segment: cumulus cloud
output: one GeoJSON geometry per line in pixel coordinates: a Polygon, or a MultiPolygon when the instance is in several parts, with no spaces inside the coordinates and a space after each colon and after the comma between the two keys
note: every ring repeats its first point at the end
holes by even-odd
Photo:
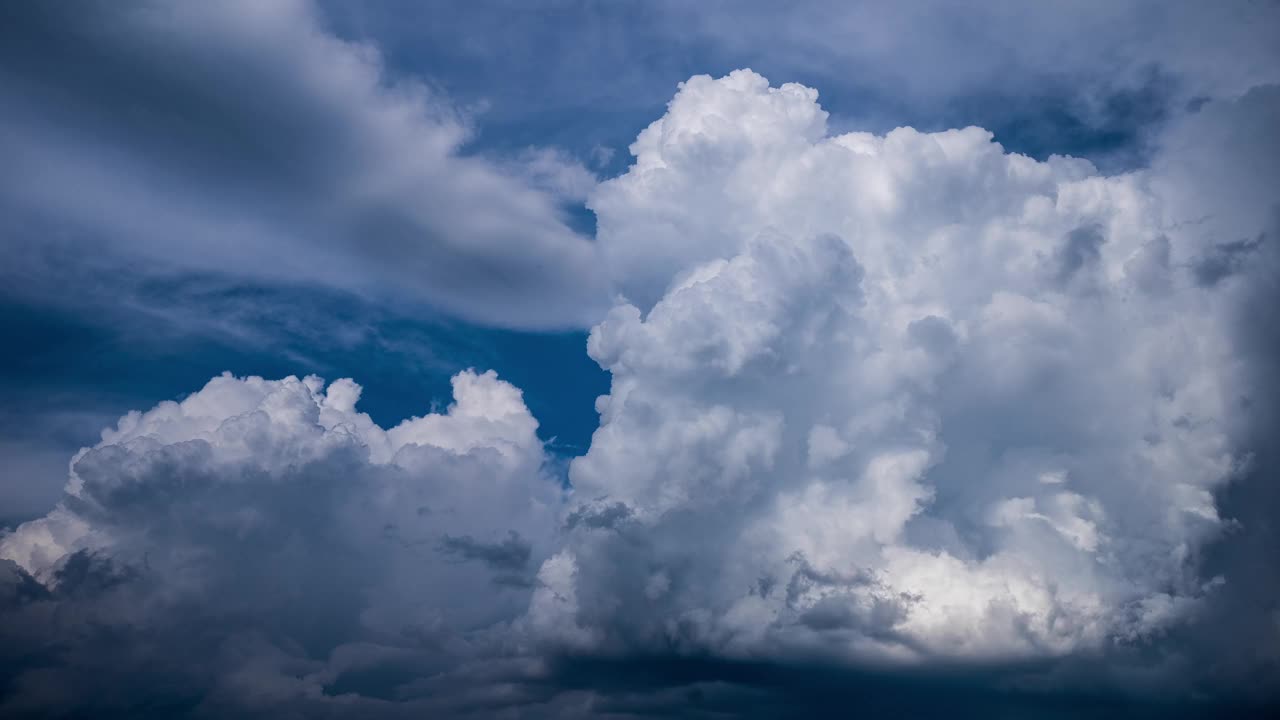
{"type": "Polygon", "coordinates": [[[347,693],[406,698],[433,692],[408,686],[474,658],[496,657],[505,642],[501,628],[526,610],[539,565],[551,554],[563,487],[546,469],[547,458],[519,391],[490,373],[463,372],[453,379],[454,403],[443,413],[413,418],[384,431],[355,408],[362,388],[348,380],[238,378],[223,375],[180,402],[165,402],[144,413],[131,413],[75,458],[64,501],[46,517],[22,525],[3,538],[6,711],[100,708],[105,712],[142,712],[158,695],[141,689],[144,673],[158,673],[169,701],[190,709],[231,711],[224,703],[259,709],[278,703],[305,703],[347,693]],[[361,689],[364,676],[381,674],[382,690],[361,689]],[[119,654],[102,652],[121,633],[129,640],[119,654]]]}
{"type": "MultiPolygon", "coordinates": [[[[811,694],[939,713],[907,685],[963,699],[972,711],[1056,706],[1064,693],[1193,699],[1202,677],[1184,656],[1207,646],[1169,641],[1240,593],[1238,563],[1208,573],[1205,550],[1240,527],[1217,499],[1257,467],[1258,415],[1239,411],[1273,385],[1239,338],[1239,310],[1267,278],[1254,264],[1226,260],[1208,283],[1204,264],[1244,237],[1258,257],[1273,261],[1275,156],[1257,152],[1280,106],[1272,89],[1205,106],[1171,129],[1152,168],[1108,177],[1084,160],[1009,154],[984,129],[833,133],[813,89],[742,72],[690,79],[632,146],[632,168],[589,189],[602,271],[619,290],[619,302],[593,327],[586,350],[613,377],[590,448],[559,477],[518,391],[490,374],[460,373],[450,409],[382,429],[356,410],[361,388],[350,380],[219,378],[185,400],[127,416],[77,457],[60,507],[0,539],[8,708],[136,709],[130,701],[178,711],[592,716],[682,709],[781,715],[822,705],[811,694]],[[771,683],[790,683],[803,703],[770,705],[771,683]],[[157,673],[159,690],[135,691],[141,672],[157,673]]],[[[1255,645],[1276,639],[1274,602],[1247,616],[1255,645]]],[[[1247,677],[1275,677],[1266,652],[1247,677]]]]}
{"type": "Polygon", "coordinates": [[[541,149],[514,168],[465,153],[472,131],[465,112],[421,82],[390,73],[373,47],[344,41],[329,32],[311,4],[293,1],[180,6],[146,2],[123,9],[107,3],[5,9],[0,95],[7,109],[0,130],[0,150],[7,159],[0,195],[6,218],[5,258],[19,278],[40,269],[41,255],[65,246],[64,262],[78,259],[86,246],[133,266],[154,264],[153,272],[218,271],[260,282],[317,284],[386,299],[424,303],[462,318],[508,327],[562,327],[588,324],[608,295],[593,268],[591,241],[568,227],[563,201],[579,198],[592,177],[580,165],[541,149]]]}
{"type": "Polygon", "coordinates": [[[614,377],[590,451],[570,468],[578,518],[610,512],[622,525],[578,524],[569,546],[576,563],[577,626],[605,648],[675,647],[743,658],[778,652],[831,653],[853,660],[900,663],[1063,656],[1153,638],[1194,611],[1217,586],[1196,568],[1197,549],[1224,529],[1213,497],[1248,461],[1231,419],[1246,384],[1235,361],[1224,299],[1206,291],[1196,261],[1217,246],[1182,223],[1191,208],[1173,204],[1167,168],[1105,177],[1086,161],[1060,157],[1041,162],[1006,152],[984,129],[831,134],[814,90],[737,71],[724,78],[694,77],[634,143],[632,169],[600,186],[589,202],[599,215],[601,251],[627,300],[592,331],[588,351],[614,377]]]}

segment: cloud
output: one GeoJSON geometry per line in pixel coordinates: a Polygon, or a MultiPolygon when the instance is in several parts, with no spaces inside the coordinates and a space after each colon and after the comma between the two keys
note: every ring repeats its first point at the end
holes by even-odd
{"type": "Polygon", "coordinates": [[[401,65],[448,83],[451,94],[486,106],[485,123],[523,138],[531,128],[585,157],[597,143],[622,149],[669,98],[676,84],[694,74],[750,67],[770,78],[795,80],[822,90],[835,127],[883,132],[904,124],[928,131],[973,124],[989,128],[1006,147],[1043,159],[1053,153],[1087,156],[1106,167],[1132,168],[1147,163],[1150,135],[1190,103],[1236,96],[1253,85],[1280,81],[1280,59],[1271,35],[1279,17],[1274,3],[1244,1],[1210,5],[1136,0],[1126,3],[1078,2],[1065,6],[1000,2],[890,4],[852,0],[806,0],[781,10],[771,2],[605,4],[585,11],[571,4],[515,7],[509,2],[478,0],[444,14],[411,3],[386,5],[324,4],[339,34],[377,40],[401,65]]]}
{"type": "Polygon", "coordinates": [[[1084,2],[1065,8],[976,1],[959,7],[938,1],[891,7],[871,2],[832,2],[816,0],[779,14],[769,3],[738,3],[731,10],[713,4],[668,6],[669,23],[685,35],[705,41],[741,65],[821,81],[825,87],[856,99],[852,112],[875,119],[886,107],[899,114],[923,110],[935,119],[950,111],[1001,125],[1002,130],[1046,152],[1062,151],[1052,143],[1082,142],[1102,151],[1128,150],[1122,145],[1142,139],[1143,125],[1160,126],[1166,115],[1187,102],[1208,97],[1230,99],[1258,85],[1280,81],[1280,57],[1269,34],[1279,15],[1274,4],[1237,2],[1214,8],[1194,3],[1132,2],[1128,3],[1084,2]]]}
{"type": "Polygon", "coordinates": [[[587,204],[598,214],[600,271],[622,294],[591,332],[586,351],[613,377],[590,448],[560,478],[519,391],[490,373],[456,375],[451,408],[384,429],[356,410],[362,389],[351,380],[216,378],[191,397],[127,416],[77,457],[60,507],[0,539],[0,665],[9,711],[238,715],[595,716],[697,712],[773,716],[863,706],[964,714],[1105,712],[1134,716],[1258,709],[1275,694],[1241,687],[1274,677],[1275,603],[1249,594],[1276,586],[1273,575],[1253,579],[1270,524],[1227,498],[1235,487],[1268,503],[1265,393],[1274,387],[1274,345],[1246,342],[1252,302],[1274,295],[1274,160],[1263,160],[1278,103],[1272,88],[1205,105],[1169,130],[1150,169],[1108,176],[1081,159],[1011,155],[983,129],[834,133],[813,89],[738,71],[722,78],[692,77],[632,146],[632,168],[591,188],[587,204]],[[1257,236],[1256,259],[1207,284],[1198,269],[1226,243],[1257,236]]]}
{"type": "Polygon", "coordinates": [[[90,708],[125,714],[140,712],[157,697],[140,686],[144,673],[157,672],[169,690],[198,707],[236,700],[247,707],[322,699],[367,672],[412,673],[397,686],[467,661],[507,623],[525,611],[539,563],[549,556],[561,507],[562,485],[544,469],[547,459],[519,391],[488,373],[463,372],[453,378],[454,402],[445,413],[413,418],[385,431],[355,409],[362,389],[350,380],[282,379],[219,377],[180,402],[165,402],[144,413],[131,413],[75,458],[66,496],[56,510],[0,538],[6,573],[3,632],[15,653],[4,657],[7,711],[90,708]],[[101,650],[121,633],[131,639],[118,655],[101,650]],[[64,681],[69,686],[55,697],[44,694],[64,681]]]}
{"type": "Polygon", "coordinates": [[[574,202],[583,202],[598,182],[598,178],[580,162],[559,150],[548,148],[528,148],[518,156],[514,169],[516,175],[523,176],[531,187],[539,188],[555,196],[574,202]]]}
{"type": "MultiPolygon", "coordinates": [[[[576,523],[567,549],[575,560],[573,631],[611,654],[674,652],[732,658],[833,656],[857,664],[1001,662],[1107,653],[1157,640],[1209,602],[1223,581],[1200,574],[1197,554],[1226,527],[1213,498],[1248,467],[1251,441],[1235,421],[1237,403],[1255,389],[1235,358],[1231,298],[1203,286],[1196,263],[1216,242],[1186,222],[1206,205],[1169,202],[1198,181],[1174,175],[1175,156],[1147,171],[1105,176],[1084,160],[1009,155],[984,129],[832,134],[813,90],[739,70],[723,78],[693,77],[631,147],[635,162],[626,174],[601,184],[588,203],[599,215],[601,253],[628,300],[592,330],[588,351],[614,378],[589,452],[571,464],[576,518],[596,517],[609,507],[613,523],[576,523]]],[[[1229,173],[1236,156],[1227,153],[1215,167],[1229,173]]]]}
{"type": "Polygon", "coordinates": [[[525,181],[524,173],[464,152],[472,131],[464,113],[420,82],[390,73],[374,48],[335,38],[307,2],[221,4],[177,8],[148,3],[122,10],[99,3],[70,7],[13,8],[5,11],[4,71],[0,85],[6,108],[0,147],[8,160],[0,186],[7,236],[5,255],[13,265],[38,271],[41,256],[61,247],[74,262],[87,249],[157,272],[216,271],[264,283],[320,285],[398,301],[425,304],[466,319],[506,327],[566,327],[587,324],[608,295],[592,265],[592,242],[569,227],[562,199],[579,197],[591,173],[549,151],[531,151],[528,169],[552,187],[544,192],[525,181]]]}

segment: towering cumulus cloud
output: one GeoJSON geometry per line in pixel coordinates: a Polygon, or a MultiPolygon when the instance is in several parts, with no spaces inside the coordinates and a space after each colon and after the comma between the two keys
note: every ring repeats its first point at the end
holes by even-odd
{"type": "MultiPolygon", "coordinates": [[[[1195,613],[1222,581],[1198,573],[1197,552],[1225,528],[1212,494],[1248,468],[1249,454],[1233,433],[1250,390],[1232,346],[1229,296],[1213,287],[1252,260],[1275,187],[1265,176],[1248,183],[1254,217],[1197,189],[1194,172],[1267,166],[1222,146],[1229,123],[1194,158],[1186,153],[1207,136],[1194,119],[1172,135],[1173,146],[1155,170],[1104,178],[1086,161],[1054,156],[1044,163],[1004,151],[984,129],[830,135],[815,90],[739,71],[721,79],[693,77],[633,145],[634,167],[601,186],[590,202],[600,217],[600,248],[627,299],[591,332],[589,353],[614,376],[589,453],[573,462],[573,536],[556,563],[575,563],[575,639],[614,652],[668,648],[739,658],[816,655],[887,664],[1053,657],[1146,643],[1195,613]]],[[[1246,99],[1253,121],[1277,116],[1273,92],[1246,99]]]]}
{"type": "MultiPolygon", "coordinates": [[[[1276,158],[1266,140],[1280,109],[1274,88],[1207,105],[1170,126],[1150,169],[1106,177],[1084,160],[1009,154],[983,129],[832,134],[814,90],[738,71],[719,79],[692,77],[634,143],[632,168],[588,193],[600,223],[594,251],[619,300],[591,331],[587,351],[613,377],[589,451],[565,465],[546,453],[518,390],[489,374],[458,374],[450,409],[383,430],[355,408],[361,389],[350,380],[218,378],[187,399],[128,416],[75,458],[62,505],[0,540],[3,671],[9,710],[193,714],[619,715],[673,710],[794,712],[805,705],[770,706],[763,688],[801,687],[791,703],[874,674],[853,693],[864,708],[897,691],[889,708],[939,711],[902,691],[901,679],[969,678],[919,687],[955,693],[976,713],[983,697],[1063,707],[1062,695],[1201,698],[1193,627],[1240,579],[1208,570],[1203,554],[1239,527],[1215,498],[1257,469],[1263,352],[1240,344],[1241,309],[1274,273],[1276,158]]],[[[1273,600],[1249,627],[1254,647],[1279,647],[1273,600]]],[[[1273,679],[1275,655],[1261,650],[1248,671],[1273,679]]]]}

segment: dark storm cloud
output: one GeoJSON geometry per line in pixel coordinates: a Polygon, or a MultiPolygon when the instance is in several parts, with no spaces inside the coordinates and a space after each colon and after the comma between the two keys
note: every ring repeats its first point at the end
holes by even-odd
{"type": "Polygon", "coordinates": [[[1093,675],[1086,666],[1064,667],[1068,663],[1042,662],[936,667],[926,671],[855,668],[842,668],[818,661],[785,662],[672,655],[637,655],[617,658],[561,658],[555,663],[556,677],[566,688],[588,690],[600,695],[593,710],[606,717],[755,718],[832,717],[1007,718],[1196,718],[1236,712],[1238,717],[1261,717],[1262,707],[1210,700],[1158,700],[1124,687],[1091,681],[1092,688],[1064,691],[1057,685],[1068,678],[1093,675]]]}
{"type": "MultiPolygon", "coordinates": [[[[1280,325],[1274,321],[1274,309],[1280,306],[1280,253],[1274,243],[1263,242],[1248,251],[1248,262],[1236,266],[1237,302],[1231,317],[1236,351],[1249,369],[1251,392],[1236,398],[1238,421],[1247,428],[1252,453],[1242,475],[1217,495],[1219,509],[1232,525],[1204,551],[1203,572],[1206,577],[1222,577],[1224,582],[1197,623],[1168,639],[1170,652],[1184,654],[1195,667],[1192,677],[1218,693],[1269,709],[1273,715],[1280,710],[1276,678],[1280,676],[1280,645],[1273,640],[1280,631],[1280,566],[1272,560],[1280,553],[1280,521],[1275,510],[1280,507],[1280,401],[1280,325]]],[[[1280,231],[1280,207],[1279,203],[1266,237],[1280,231]]]]}

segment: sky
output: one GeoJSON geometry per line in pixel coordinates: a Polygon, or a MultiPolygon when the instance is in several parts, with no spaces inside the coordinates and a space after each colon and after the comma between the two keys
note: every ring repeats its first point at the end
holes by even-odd
{"type": "Polygon", "coordinates": [[[542,2],[76,2],[0,6],[0,549],[0,714],[15,717],[985,717],[1267,717],[1280,710],[1280,416],[1280,333],[1271,313],[1280,296],[1280,4],[1273,2],[542,2]]]}

